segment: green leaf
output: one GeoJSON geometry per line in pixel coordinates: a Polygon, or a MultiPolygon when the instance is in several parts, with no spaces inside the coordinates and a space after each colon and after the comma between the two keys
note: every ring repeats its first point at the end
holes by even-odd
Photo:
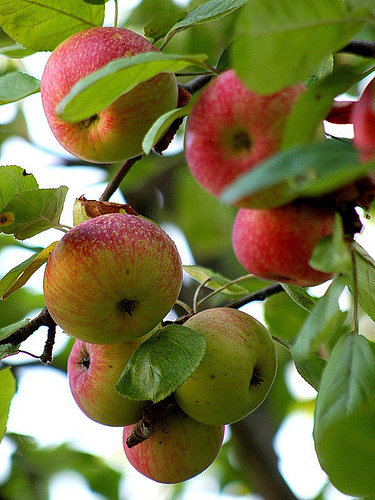
{"type": "Polygon", "coordinates": [[[55,189],[36,189],[24,191],[16,195],[9,204],[4,207],[3,212],[0,216],[0,222],[2,217],[7,221],[4,225],[0,226],[1,231],[8,234],[14,234],[17,239],[25,239],[58,225],[68,188],[65,185],[55,189]]]}
{"type": "Polygon", "coordinates": [[[52,50],[61,42],[73,34],[82,30],[98,26],[102,26],[104,18],[104,5],[98,5],[90,4],[81,0],[59,0],[58,4],[56,0],[2,0],[0,4],[0,25],[9,36],[25,47],[37,51],[45,51],[52,50]]]}
{"type": "Polygon", "coordinates": [[[119,58],[110,62],[106,65],[77,82],[70,91],[59,103],[56,108],[57,114],[64,120],[70,122],[80,121],[94,115],[111,104],[122,95],[127,93],[139,84],[163,72],[178,72],[189,66],[205,67],[206,55],[181,55],[165,54],[158,52],[147,52],[128,57],[119,58]]]}
{"type": "MultiPolygon", "coordinates": [[[[212,290],[216,290],[224,286],[227,286],[221,293],[234,296],[243,296],[248,294],[249,290],[244,286],[244,282],[238,283],[234,283],[228,286],[227,285],[233,282],[233,280],[226,277],[221,274],[214,271],[208,268],[196,265],[183,265],[183,269],[192,277],[201,284],[209,280],[204,286],[212,290]]],[[[254,279],[253,277],[248,277],[248,282],[254,279]]]]}
{"type": "Polygon", "coordinates": [[[342,277],[333,281],[324,296],[320,298],[303,325],[301,330],[292,349],[293,359],[306,359],[317,350],[323,342],[326,342],[340,331],[348,313],[340,311],[338,303],[339,298],[345,286],[345,281],[342,277]]]}
{"type": "Polygon", "coordinates": [[[311,141],[315,137],[317,128],[327,115],[333,103],[334,98],[338,95],[346,91],[373,71],[374,67],[367,71],[363,71],[363,67],[357,68],[353,68],[339,65],[335,67],[333,72],[327,76],[322,80],[318,81],[312,85],[299,97],[292,110],[287,120],[283,137],[282,149],[287,149],[293,146],[311,141]]]}
{"type": "Polygon", "coordinates": [[[314,354],[313,354],[308,357],[309,358],[301,359],[298,358],[294,360],[296,369],[299,373],[312,387],[318,391],[320,386],[323,372],[326,365],[326,361],[322,358],[314,354]]]}
{"type": "MultiPolygon", "coordinates": [[[[355,263],[355,270],[357,274],[358,300],[360,305],[372,320],[375,321],[375,262],[359,244],[353,242],[353,248],[355,263]]],[[[349,284],[349,288],[353,295],[355,292],[353,274],[348,274],[349,284]]]]}
{"type": "Polygon", "coordinates": [[[28,174],[25,169],[15,165],[9,165],[7,166],[0,166],[0,212],[3,211],[4,207],[11,201],[14,196],[26,190],[39,188],[36,180],[32,174],[28,174]]]}
{"type": "Polygon", "coordinates": [[[24,285],[28,280],[48,259],[54,248],[58,242],[54,242],[46,248],[39,251],[31,257],[8,272],[0,281],[0,299],[5,299],[24,285]]]}
{"type": "Polygon", "coordinates": [[[141,400],[150,400],[155,403],[164,399],[176,390],[195,370],[203,358],[206,346],[204,335],[182,325],[168,325],[158,331],[141,345],[133,354],[116,385],[117,392],[130,399],[141,400]]]}
{"type": "Polygon", "coordinates": [[[251,89],[262,94],[271,94],[284,87],[306,79],[323,59],[346,45],[370,17],[364,9],[352,10],[341,0],[326,0],[322,1],[300,0],[296,2],[292,0],[249,0],[238,17],[237,28],[238,36],[234,43],[232,58],[233,65],[238,74],[251,89]]]}
{"type": "Polygon", "coordinates": [[[28,324],[30,320],[29,319],[25,319],[11,325],[9,325],[3,328],[0,328],[0,341],[5,339],[9,337],[13,332],[22,327],[28,324]]]}
{"type": "Polygon", "coordinates": [[[145,136],[142,143],[142,147],[145,154],[149,155],[153,146],[159,141],[168,130],[172,124],[175,120],[183,117],[189,114],[200,92],[198,92],[194,95],[193,95],[188,104],[180,108],[175,109],[168,112],[159,117],[154,123],[145,136]]]}
{"type": "Polygon", "coordinates": [[[5,434],[9,411],[11,401],[15,392],[16,386],[14,378],[11,372],[10,368],[0,370],[0,443],[3,438],[5,434]]]}
{"type": "Polygon", "coordinates": [[[299,197],[320,196],[331,192],[364,176],[375,169],[375,161],[364,164],[357,163],[357,155],[352,145],[345,142],[333,140],[327,140],[323,142],[298,146],[270,157],[253,169],[236,179],[224,192],[221,197],[222,201],[226,203],[235,203],[245,198],[249,208],[269,208],[284,205],[299,197]]]}
{"type": "Polygon", "coordinates": [[[232,12],[243,6],[247,0],[209,0],[191,11],[172,27],[166,36],[164,41],[164,45],[178,32],[189,28],[195,25],[206,22],[215,20],[232,12]]]}
{"type": "Polygon", "coordinates": [[[0,361],[6,357],[13,354],[17,353],[18,350],[20,346],[20,344],[19,344],[15,346],[12,344],[4,344],[0,345],[0,361]]]}
{"type": "Polygon", "coordinates": [[[315,413],[314,435],[317,454],[322,467],[328,475],[330,480],[338,489],[344,493],[356,496],[372,495],[375,489],[375,345],[360,335],[348,334],[339,340],[332,352],[323,375],[317,399],[315,413]]]}
{"type": "Polygon", "coordinates": [[[271,335],[281,339],[292,340],[297,335],[308,316],[308,312],[297,304],[285,293],[281,293],[268,297],[264,304],[264,318],[271,335]]]}
{"type": "Polygon", "coordinates": [[[27,74],[20,71],[12,71],[0,77],[0,105],[18,101],[34,93],[39,92],[40,88],[40,81],[37,79],[27,74]]]}
{"type": "Polygon", "coordinates": [[[342,220],[339,214],[335,212],[334,229],[332,236],[325,237],[318,242],[313,250],[313,252],[309,264],[314,268],[321,271],[330,273],[343,274],[349,272],[352,268],[352,260],[347,242],[345,241],[342,220]]]}
{"type": "Polygon", "coordinates": [[[22,58],[30,55],[34,53],[34,51],[26,48],[19,44],[14,44],[10,45],[2,46],[0,48],[0,54],[2,54],[10,58],[22,58]]]}
{"type": "Polygon", "coordinates": [[[312,296],[307,292],[305,288],[301,287],[295,285],[281,284],[287,294],[291,297],[294,302],[307,311],[311,311],[316,304],[318,299],[312,296]]]}

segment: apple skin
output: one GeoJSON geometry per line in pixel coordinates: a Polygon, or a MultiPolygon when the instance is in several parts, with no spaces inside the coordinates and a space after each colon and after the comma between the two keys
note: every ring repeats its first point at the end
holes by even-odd
{"type": "Polygon", "coordinates": [[[174,243],[164,231],[150,221],[138,216],[126,214],[107,214],[86,220],[66,233],[56,246],[48,260],[44,277],[44,295],[46,305],[53,319],[67,334],[90,343],[103,344],[122,343],[144,335],[159,323],[173,306],[179,294],[182,283],[182,269],[180,257],[174,243]]]}
{"type": "Polygon", "coordinates": [[[197,421],[211,425],[220,425],[235,422],[246,416],[260,405],[267,395],[275,377],[277,363],[274,342],[265,327],[252,317],[244,312],[229,308],[213,308],[199,312],[186,321],[184,325],[203,334],[206,340],[206,351],[202,362],[189,378],[175,391],[175,399],[184,412],[197,421]]]}
{"type": "Polygon", "coordinates": [[[224,435],[224,426],[211,426],[200,423],[192,419],[175,406],[167,415],[163,424],[146,440],[132,448],[128,448],[126,440],[134,426],[125,426],[123,434],[123,442],[125,454],[133,467],[147,477],[161,483],[177,483],[185,481],[203,472],[215,459],[220,451],[224,435]]]}
{"type": "Polygon", "coordinates": [[[142,151],[141,143],[145,134],[158,117],[177,106],[178,90],[176,78],[172,74],[162,73],[139,85],[93,117],[80,122],[72,123],[61,120],[54,111],[61,99],[67,95],[75,83],[89,74],[99,69],[114,59],[157,50],[147,39],[127,29],[110,27],[96,27],[76,33],[59,45],[53,52],[48,60],[41,79],[41,96],[46,117],[53,133],[62,146],[77,157],[95,163],[109,163],[123,160],[139,155],[142,151]]]}
{"type": "Polygon", "coordinates": [[[375,79],[373,79],[366,87],[358,101],[354,104],[352,114],[352,119],[354,130],[354,137],[353,142],[356,148],[359,150],[362,161],[368,161],[375,156],[375,79]]]}
{"type": "Polygon", "coordinates": [[[296,100],[305,91],[305,86],[301,84],[285,88],[272,95],[259,95],[248,89],[232,70],[226,70],[205,88],[194,105],[187,122],[185,137],[185,155],[190,170],[202,187],[218,198],[224,189],[242,174],[252,169],[260,162],[279,150],[286,119],[296,100]]]}
{"type": "Polygon", "coordinates": [[[147,402],[130,400],[120,395],[115,389],[115,385],[132,354],[146,337],[142,337],[141,341],[138,339],[124,343],[107,345],[92,344],[79,340],[75,341],[68,359],[67,370],[70,388],[73,396],[80,409],[91,419],[102,424],[110,426],[123,426],[135,423],[142,418],[142,410],[147,402]]]}
{"type": "Polygon", "coordinates": [[[332,234],[334,223],[334,210],[320,208],[302,204],[289,204],[278,208],[263,210],[240,209],[235,219],[232,234],[233,249],[238,260],[247,271],[259,277],[305,287],[317,285],[329,279],[333,275],[313,269],[308,263],[311,257],[315,245],[324,237],[332,234]]]}

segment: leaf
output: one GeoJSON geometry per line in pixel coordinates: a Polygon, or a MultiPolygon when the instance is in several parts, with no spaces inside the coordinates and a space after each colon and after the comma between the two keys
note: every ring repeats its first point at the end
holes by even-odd
{"type": "Polygon", "coordinates": [[[15,165],[9,165],[7,166],[0,166],[0,212],[3,211],[4,207],[11,201],[14,196],[26,190],[39,188],[35,178],[32,174],[28,174],[25,169],[15,165]]]}
{"type": "Polygon", "coordinates": [[[9,411],[11,401],[15,392],[16,384],[13,376],[11,372],[10,368],[0,370],[0,443],[3,438],[5,434],[9,411]]]}
{"type": "Polygon", "coordinates": [[[311,311],[317,302],[318,299],[312,296],[307,292],[305,288],[294,285],[281,284],[287,294],[291,297],[294,302],[307,311],[311,311]]]}
{"type": "Polygon", "coordinates": [[[237,23],[237,37],[233,45],[232,62],[235,70],[248,87],[261,94],[271,94],[284,87],[306,79],[324,58],[346,45],[370,17],[363,9],[351,10],[340,0],[328,0],[322,1],[300,0],[296,2],[292,0],[249,0],[239,15],[237,23]]]}
{"type": "Polygon", "coordinates": [[[292,354],[294,359],[306,359],[318,349],[322,343],[327,341],[339,331],[345,320],[347,313],[340,310],[338,303],[339,298],[344,288],[345,284],[344,278],[341,277],[333,281],[324,296],[320,298],[306,320],[300,332],[292,349],[292,354]]]}
{"type": "Polygon", "coordinates": [[[298,358],[294,360],[295,366],[300,375],[318,392],[320,385],[323,372],[326,365],[326,361],[322,358],[312,353],[308,358],[302,359],[298,358]]]}
{"type": "Polygon", "coordinates": [[[116,385],[116,390],[126,398],[138,400],[150,400],[155,403],[164,399],[176,390],[195,370],[203,358],[206,346],[204,335],[182,325],[169,325],[157,331],[134,352],[116,385]]]}
{"type": "Polygon", "coordinates": [[[235,180],[223,193],[221,197],[223,202],[232,204],[244,199],[248,208],[270,208],[286,204],[299,197],[320,196],[331,192],[364,176],[375,169],[375,160],[364,164],[357,163],[357,155],[351,144],[334,140],[327,140],[322,142],[297,146],[272,156],[235,180]]]}
{"type": "Polygon", "coordinates": [[[316,403],[314,430],[315,445],[320,464],[334,486],[344,493],[356,496],[372,495],[375,489],[375,345],[360,335],[348,334],[340,339],[334,348],[324,371],[316,403]]]}
{"type": "Polygon", "coordinates": [[[200,92],[198,92],[194,95],[193,95],[188,104],[180,108],[175,109],[168,112],[159,117],[154,123],[145,136],[142,143],[142,147],[145,154],[149,155],[153,147],[164,135],[169,129],[173,122],[177,119],[189,115],[190,112],[200,92]]]}
{"type": "MultiPolygon", "coordinates": [[[[357,274],[358,298],[359,303],[364,310],[373,321],[375,321],[375,262],[359,244],[354,242],[353,244],[353,248],[355,263],[355,270],[357,274]]],[[[349,273],[348,277],[349,281],[349,289],[354,296],[355,291],[353,275],[349,273]]]]}
{"type": "MultiPolygon", "coordinates": [[[[204,286],[212,290],[216,290],[233,282],[233,280],[226,277],[219,273],[217,273],[211,269],[196,265],[183,265],[183,269],[192,277],[201,284],[209,280],[204,286]]],[[[234,283],[227,287],[220,292],[228,295],[241,296],[247,295],[250,291],[242,283],[234,283]]],[[[248,280],[251,281],[254,277],[248,277],[248,280]]]]}
{"type": "Polygon", "coordinates": [[[104,18],[104,5],[95,5],[77,0],[59,0],[58,4],[56,0],[2,0],[0,4],[0,25],[9,36],[26,48],[41,51],[53,50],[61,42],[73,34],[82,30],[98,26],[102,26],[104,18]]]}
{"type": "Polygon", "coordinates": [[[0,347],[0,361],[8,356],[12,355],[18,352],[18,350],[20,346],[20,344],[19,344],[15,346],[12,344],[1,344],[0,347]]]}
{"type": "Polygon", "coordinates": [[[37,79],[27,74],[20,71],[12,71],[0,77],[0,105],[18,101],[34,93],[39,92],[40,88],[40,81],[37,79]]]}
{"type": "Polygon", "coordinates": [[[231,13],[244,5],[247,0],[209,0],[191,11],[172,27],[166,36],[164,42],[165,46],[169,41],[177,32],[188,29],[194,25],[214,20],[231,13]]]}
{"type": "Polygon", "coordinates": [[[322,80],[318,81],[312,85],[299,97],[287,119],[283,137],[282,149],[287,149],[296,145],[308,142],[314,139],[318,125],[324,120],[332,106],[334,98],[338,95],[343,93],[374,70],[374,67],[364,72],[362,67],[358,68],[353,68],[339,65],[335,67],[333,72],[327,76],[322,80]]]}
{"type": "Polygon", "coordinates": [[[76,83],[69,92],[59,103],[56,108],[56,113],[64,120],[70,122],[80,121],[94,115],[111,104],[122,95],[127,93],[139,84],[163,72],[178,72],[189,66],[195,66],[204,67],[205,55],[182,55],[164,54],[160,52],[147,52],[128,57],[124,57],[113,60],[98,70],[90,74],[76,83]]]}
{"type": "Polygon", "coordinates": [[[2,46],[0,48],[0,54],[2,54],[10,58],[21,58],[25,57],[34,53],[34,51],[26,48],[19,44],[14,44],[10,45],[2,46]]]}
{"type": "Polygon", "coordinates": [[[54,242],[46,248],[37,253],[8,272],[0,281],[0,299],[5,299],[24,285],[28,280],[48,259],[53,249],[58,242],[54,242]]]}
{"type": "Polygon", "coordinates": [[[342,220],[339,214],[335,212],[334,227],[332,236],[325,237],[318,242],[313,250],[309,263],[313,268],[324,272],[342,274],[349,272],[352,268],[352,260],[347,242],[345,241],[342,220]]]}
{"type": "Polygon", "coordinates": [[[16,195],[8,205],[4,207],[3,212],[0,216],[0,224],[2,217],[7,217],[9,222],[4,225],[0,226],[1,231],[8,234],[14,234],[17,239],[25,239],[58,225],[63,206],[68,188],[65,185],[55,189],[40,189],[28,190],[16,195]]]}
{"type": "Polygon", "coordinates": [[[22,327],[28,324],[30,320],[29,319],[25,319],[11,325],[9,325],[3,328],[0,328],[0,341],[1,341],[8,338],[13,332],[22,327]]]}
{"type": "Polygon", "coordinates": [[[294,339],[301,329],[303,324],[308,316],[308,312],[297,304],[285,293],[280,293],[267,298],[264,304],[264,318],[271,335],[283,339],[290,340],[294,339]]]}

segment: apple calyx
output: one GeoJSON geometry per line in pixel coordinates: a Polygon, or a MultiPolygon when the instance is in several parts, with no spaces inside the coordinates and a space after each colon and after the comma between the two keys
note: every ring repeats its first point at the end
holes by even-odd
{"type": "Polygon", "coordinates": [[[133,428],[126,441],[127,448],[131,448],[141,443],[150,437],[156,430],[159,427],[164,423],[167,413],[171,406],[175,406],[175,404],[172,396],[170,396],[157,403],[150,403],[146,405],[142,412],[142,418],[133,428]]]}

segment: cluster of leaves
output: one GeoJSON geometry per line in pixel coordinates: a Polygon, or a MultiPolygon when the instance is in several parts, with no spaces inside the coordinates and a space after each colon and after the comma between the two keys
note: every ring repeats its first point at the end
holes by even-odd
{"type": "MultiPolygon", "coordinates": [[[[223,195],[223,202],[233,202],[248,195],[261,201],[268,190],[277,190],[280,205],[301,197],[322,196],[362,177],[375,168],[375,162],[359,163],[353,147],[344,141],[316,142],[316,130],[326,116],[336,96],[351,89],[374,69],[373,59],[342,59],[337,54],[354,36],[369,35],[375,20],[375,8],[371,0],[317,0],[312,7],[311,0],[213,0],[192,2],[186,12],[169,0],[158,2],[144,0],[127,18],[126,27],[142,28],[163,51],[116,60],[79,82],[58,106],[59,116],[69,121],[83,120],[103,109],[138,84],[161,72],[180,72],[190,67],[212,74],[230,67],[235,69],[248,86],[259,93],[271,93],[302,80],[310,86],[297,103],[288,119],[281,151],[233,184],[223,195]]],[[[322,240],[315,250],[311,263],[316,268],[339,275],[318,301],[301,288],[285,286],[285,293],[270,297],[265,303],[265,319],[273,336],[287,348],[299,372],[318,392],[315,414],[314,436],[319,460],[335,486],[349,494],[368,495],[375,491],[374,474],[375,454],[368,441],[375,431],[374,345],[363,336],[353,335],[350,315],[339,307],[339,298],[348,289],[366,314],[375,322],[375,263],[359,245],[353,244],[349,250],[344,242],[341,218],[337,217],[333,236],[322,240]]],[[[210,298],[217,305],[244,297],[266,284],[257,278],[234,283],[226,275],[242,273],[230,248],[230,229],[236,210],[213,199],[197,186],[186,169],[181,154],[162,159],[152,155],[152,149],[176,119],[188,115],[195,100],[194,96],[186,106],[169,112],[158,119],[144,138],[143,147],[146,156],[136,164],[128,175],[124,194],[137,211],[147,216],[171,220],[184,230],[200,265],[184,268],[194,279],[217,293],[210,298]],[[167,200],[161,212],[151,202],[156,188],[162,190],[167,200]],[[148,196],[146,205],[142,196],[148,196]]],[[[32,3],[22,0],[2,0],[0,7],[0,25],[4,31],[0,52],[10,62],[0,78],[0,104],[16,102],[39,91],[40,82],[13,65],[13,61],[39,51],[53,50],[61,41],[78,31],[103,24],[105,2],[90,0],[61,0],[58,10],[52,0],[32,3]]],[[[159,401],[171,393],[198,365],[204,353],[204,345],[198,335],[187,335],[187,329],[174,324],[161,330],[138,351],[118,383],[118,391],[134,398],[159,401]],[[147,377],[149,365],[164,375],[155,379],[147,377]],[[173,360],[165,358],[165,345],[173,347],[173,360]],[[169,368],[180,365],[178,376],[169,368]]],[[[0,231],[6,234],[4,244],[15,244],[52,227],[59,227],[67,187],[40,190],[34,177],[18,166],[0,167],[0,231]]],[[[29,277],[47,260],[54,243],[48,247],[36,249],[34,255],[6,274],[0,281],[0,297],[9,301],[18,297],[29,277]]],[[[16,387],[12,373],[8,368],[0,370],[0,438],[4,435],[9,406],[16,387]]],[[[0,327],[0,340],[4,340],[27,321],[24,312],[0,327]]],[[[283,384],[279,374],[269,400],[285,415],[287,403],[277,402],[276,392],[283,384]]],[[[20,111],[6,136],[21,128],[26,138],[20,111]]],[[[16,351],[17,345],[1,345],[0,359],[16,351]]],[[[67,460],[65,447],[52,451],[67,460]]],[[[39,454],[28,458],[37,464],[39,454]]],[[[280,354],[281,368],[287,358],[280,354]]],[[[110,498],[116,498],[112,493],[101,491],[110,498]]]]}

